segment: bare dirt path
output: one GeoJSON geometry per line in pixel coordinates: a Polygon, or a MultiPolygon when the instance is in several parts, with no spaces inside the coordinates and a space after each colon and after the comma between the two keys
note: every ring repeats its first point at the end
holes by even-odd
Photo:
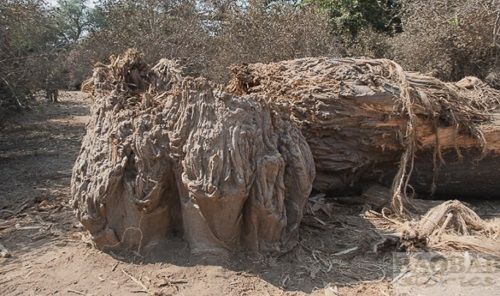
{"type": "Polygon", "coordinates": [[[302,227],[300,245],[291,252],[280,257],[271,256],[254,258],[239,256],[229,261],[211,265],[202,260],[190,256],[187,244],[180,238],[172,238],[161,254],[145,258],[132,252],[128,254],[103,253],[91,247],[68,204],[71,169],[79,149],[88,115],[90,101],[80,92],[63,93],[61,103],[55,104],[40,102],[30,112],[13,119],[0,130],[0,241],[10,252],[11,258],[0,258],[0,295],[241,295],[358,295],[391,295],[391,254],[370,254],[370,244],[378,238],[359,216],[361,209],[356,207],[327,207],[321,204],[310,209],[318,215],[306,217],[302,227]],[[331,210],[336,214],[329,217],[331,210]]]}

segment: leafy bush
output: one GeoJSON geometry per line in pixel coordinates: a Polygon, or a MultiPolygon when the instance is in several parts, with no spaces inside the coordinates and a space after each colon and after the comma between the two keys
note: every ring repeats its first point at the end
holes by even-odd
{"type": "Polygon", "coordinates": [[[355,41],[359,33],[367,29],[378,32],[389,33],[401,32],[401,22],[399,17],[400,7],[398,0],[387,0],[383,1],[377,0],[307,0],[305,4],[313,4],[317,5],[328,12],[334,32],[342,37],[346,35],[355,41]]]}

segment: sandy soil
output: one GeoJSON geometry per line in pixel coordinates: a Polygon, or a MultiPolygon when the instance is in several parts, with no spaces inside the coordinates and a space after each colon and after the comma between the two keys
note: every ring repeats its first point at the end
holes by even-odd
{"type": "Polygon", "coordinates": [[[391,295],[393,291],[390,283],[393,279],[391,250],[374,253],[371,248],[381,238],[360,215],[363,209],[360,205],[324,204],[318,198],[308,204],[309,209],[302,226],[300,243],[294,250],[284,255],[259,257],[238,254],[226,262],[215,262],[190,256],[188,245],[180,237],[173,237],[161,251],[144,257],[131,251],[127,253],[105,253],[92,248],[68,204],[71,169],[78,152],[88,115],[90,101],[80,92],[67,92],[62,95],[62,101],[56,105],[41,101],[29,112],[12,119],[0,131],[0,241],[10,252],[11,258],[0,258],[0,295],[258,295],[391,295]]]}

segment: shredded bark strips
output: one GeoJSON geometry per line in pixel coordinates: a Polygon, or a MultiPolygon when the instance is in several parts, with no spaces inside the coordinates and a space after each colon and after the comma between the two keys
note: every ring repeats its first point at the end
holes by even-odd
{"type": "Polygon", "coordinates": [[[443,203],[430,209],[426,214],[418,219],[405,221],[372,211],[365,213],[365,217],[371,221],[379,228],[397,232],[401,239],[402,245],[408,250],[424,248],[439,250],[472,250],[493,255],[500,256],[500,219],[495,219],[487,221],[482,219],[472,210],[459,201],[453,200],[443,203]]]}
{"type": "MultiPolygon", "coordinates": [[[[407,193],[409,188],[446,194],[449,187],[440,185],[440,169],[449,150],[461,156],[463,151],[480,151],[472,158],[479,161],[480,157],[496,160],[500,146],[500,132],[492,116],[499,104],[500,94],[475,78],[469,77],[457,83],[444,83],[434,78],[404,71],[398,64],[388,60],[310,58],[269,64],[256,64],[232,67],[233,79],[225,88],[202,78],[191,78],[177,62],[163,59],[152,69],[143,63],[138,51],[130,50],[121,56],[113,57],[111,65],[99,65],[85,87],[94,93],[92,115],[80,154],[73,170],[72,186],[73,204],[82,223],[90,232],[97,246],[103,248],[135,248],[140,252],[165,240],[170,233],[182,232],[194,252],[219,254],[239,249],[284,252],[296,244],[304,205],[312,189],[337,194],[359,190],[374,182],[392,185],[392,213],[401,217],[410,215],[411,209],[407,193]],[[418,152],[433,151],[431,181],[414,182],[411,173],[419,165],[418,152]]],[[[479,182],[477,186],[496,189],[499,185],[479,182]]],[[[472,186],[463,192],[478,190],[472,186]]],[[[469,161],[464,167],[476,165],[469,161]]]]}
{"type": "Polygon", "coordinates": [[[174,62],[163,60],[150,70],[136,59],[138,52],[129,51],[108,67],[100,69],[106,79],[96,81],[96,96],[82,149],[73,171],[72,188],[74,206],[83,225],[90,231],[97,246],[104,248],[134,247],[140,252],[165,239],[170,232],[182,230],[193,251],[218,254],[241,248],[258,251],[286,251],[295,245],[304,205],[310,193],[315,174],[312,154],[303,136],[294,124],[281,118],[258,95],[236,96],[225,93],[203,78],[182,77],[174,62]]]}
{"type": "MultiPolygon", "coordinates": [[[[493,133],[495,147],[487,148],[485,136],[480,126],[492,121],[491,112],[499,106],[500,93],[472,76],[455,83],[444,83],[435,78],[412,72],[406,72],[395,62],[387,60],[308,58],[271,64],[257,64],[233,67],[234,78],[227,89],[235,93],[260,93],[278,104],[290,103],[291,117],[301,127],[315,157],[318,176],[315,182],[315,188],[321,191],[338,190],[339,186],[352,187],[367,174],[364,170],[375,162],[381,163],[394,160],[394,156],[400,155],[400,165],[392,184],[393,197],[391,206],[395,213],[403,215],[409,203],[406,195],[413,169],[415,155],[418,149],[433,146],[435,153],[435,177],[439,166],[444,162],[440,150],[453,146],[460,155],[460,148],[482,147],[483,152],[498,149],[498,129],[493,133]],[[457,137],[447,138],[439,136],[438,130],[453,130],[457,137]],[[432,143],[418,143],[421,139],[430,135],[434,136],[432,143]],[[392,152],[383,153],[387,150],[398,150],[400,154],[392,152]],[[331,176],[336,174],[341,180],[337,180],[331,176]],[[466,138],[469,143],[459,143],[466,138]]],[[[436,191],[436,179],[432,179],[431,191],[436,191]]]]}

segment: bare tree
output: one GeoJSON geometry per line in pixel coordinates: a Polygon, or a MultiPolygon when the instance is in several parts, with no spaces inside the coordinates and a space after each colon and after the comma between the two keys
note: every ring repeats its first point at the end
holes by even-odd
{"type": "Polygon", "coordinates": [[[500,4],[498,0],[485,1],[481,0],[464,0],[452,1],[442,0],[432,1],[428,0],[410,1],[403,1],[405,12],[403,19],[404,32],[391,39],[395,58],[407,66],[416,70],[431,72],[446,80],[456,80],[468,75],[474,75],[484,78],[498,67],[498,58],[500,54],[500,48],[498,39],[500,4]]]}

